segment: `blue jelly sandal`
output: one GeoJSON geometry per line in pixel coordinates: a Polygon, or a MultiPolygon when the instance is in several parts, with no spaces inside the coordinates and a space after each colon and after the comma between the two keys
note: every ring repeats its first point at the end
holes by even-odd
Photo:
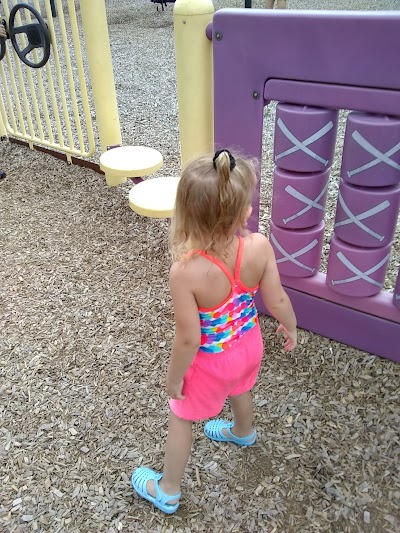
{"type": "Polygon", "coordinates": [[[234,422],[228,422],[224,420],[220,419],[215,419],[207,422],[204,428],[204,434],[209,438],[215,441],[226,442],[232,442],[238,445],[243,446],[249,446],[253,445],[256,441],[256,431],[253,431],[250,435],[246,437],[240,438],[236,436],[231,432],[231,428],[234,426],[234,422]],[[229,436],[225,436],[223,432],[224,428],[229,436]]]}
{"type": "Polygon", "coordinates": [[[147,500],[160,510],[167,514],[172,514],[179,508],[179,502],[170,505],[168,502],[181,498],[181,493],[174,495],[166,494],[159,486],[158,481],[162,478],[162,474],[158,473],[147,467],[139,467],[133,472],[131,480],[134,490],[142,497],[147,500]],[[147,485],[148,481],[154,481],[156,496],[149,494],[147,490],[147,485]]]}

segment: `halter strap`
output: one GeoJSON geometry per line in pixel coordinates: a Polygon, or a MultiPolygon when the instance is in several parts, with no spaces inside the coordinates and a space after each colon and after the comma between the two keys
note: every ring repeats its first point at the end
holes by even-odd
{"type": "Polygon", "coordinates": [[[240,271],[242,259],[243,254],[244,244],[242,236],[238,236],[239,242],[238,246],[238,250],[235,264],[234,277],[236,281],[240,281],[240,271]]]}

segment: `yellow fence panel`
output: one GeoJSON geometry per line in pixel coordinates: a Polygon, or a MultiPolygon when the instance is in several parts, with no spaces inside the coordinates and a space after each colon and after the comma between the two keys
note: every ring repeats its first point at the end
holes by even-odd
{"type": "Polygon", "coordinates": [[[23,8],[17,0],[1,0],[0,18],[5,19],[11,38],[6,41],[6,53],[0,64],[0,121],[2,133],[27,142],[30,146],[37,145],[65,153],[68,161],[74,156],[88,158],[94,154],[95,148],[92,119],[93,105],[89,100],[88,93],[93,95],[93,100],[106,84],[109,88],[111,74],[111,87],[109,95],[103,95],[106,101],[97,102],[96,114],[100,116],[99,128],[108,129],[100,121],[105,112],[97,106],[102,105],[112,109],[111,121],[114,129],[111,141],[115,144],[120,144],[120,133],[118,113],[116,105],[107,27],[99,37],[109,46],[105,54],[109,64],[101,70],[108,79],[103,81],[97,72],[96,88],[91,86],[89,74],[96,73],[96,65],[88,65],[88,56],[93,55],[91,51],[97,44],[91,43],[85,48],[85,36],[91,28],[91,22],[87,20],[91,9],[106,20],[104,0],[81,0],[80,5],[74,0],[32,0],[26,2],[32,9],[23,8]],[[50,52],[48,61],[39,68],[33,68],[44,61],[49,50],[45,34],[49,36],[50,52]],[[40,46],[33,48],[31,44],[40,42],[40,46]],[[34,67],[25,65],[24,59],[34,67]],[[86,20],[82,20],[85,12],[86,20]],[[40,16],[43,20],[40,26],[40,16]],[[83,13],[80,17],[81,6],[83,13]]]}

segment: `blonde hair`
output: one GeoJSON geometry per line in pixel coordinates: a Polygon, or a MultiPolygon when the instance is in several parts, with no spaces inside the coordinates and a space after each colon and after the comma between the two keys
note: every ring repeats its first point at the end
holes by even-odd
{"type": "Polygon", "coordinates": [[[195,249],[217,253],[221,253],[221,247],[226,247],[237,231],[243,233],[246,220],[246,215],[251,204],[257,181],[255,167],[252,161],[239,157],[234,158],[229,151],[225,150],[216,153],[214,157],[210,155],[203,156],[189,163],[183,172],[178,186],[174,214],[172,220],[170,232],[170,247],[173,259],[178,260],[195,249]]]}

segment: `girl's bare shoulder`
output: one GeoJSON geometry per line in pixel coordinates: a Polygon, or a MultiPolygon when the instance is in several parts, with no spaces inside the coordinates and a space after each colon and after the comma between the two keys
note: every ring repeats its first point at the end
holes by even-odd
{"type": "Polygon", "coordinates": [[[271,247],[269,240],[266,236],[260,233],[252,233],[243,238],[247,249],[255,254],[261,253],[263,255],[268,255],[269,251],[271,247]]]}
{"type": "Polygon", "coordinates": [[[205,260],[200,256],[195,254],[192,256],[183,258],[180,260],[173,263],[170,269],[170,282],[175,280],[184,282],[183,281],[187,280],[189,281],[193,280],[193,276],[201,273],[204,269],[205,260]]]}
{"type": "Polygon", "coordinates": [[[273,249],[268,238],[264,235],[260,233],[253,233],[245,237],[244,245],[244,259],[247,264],[253,264],[258,266],[263,269],[269,261],[274,260],[274,254],[273,249]]]}

